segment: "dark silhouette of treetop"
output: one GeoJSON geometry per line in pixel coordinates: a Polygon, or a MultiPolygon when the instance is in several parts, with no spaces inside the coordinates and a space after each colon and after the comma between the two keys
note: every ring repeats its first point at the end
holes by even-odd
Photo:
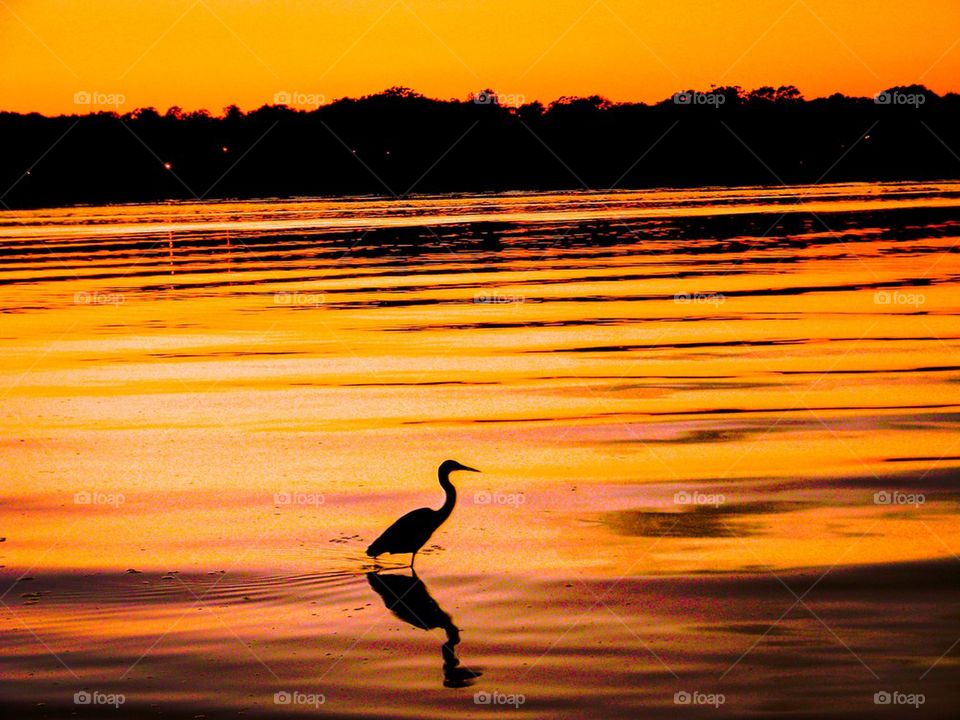
{"type": "Polygon", "coordinates": [[[613,102],[599,95],[560,97],[548,105],[484,88],[461,99],[436,100],[398,85],[358,98],[333,99],[279,92],[274,103],[246,112],[232,104],[215,117],[205,110],[140,108],[124,113],[105,111],[56,117],[0,112],[0,179],[6,207],[227,197],[239,198],[344,194],[400,195],[410,190],[425,192],[800,183],[863,180],[924,180],[960,177],[960,95],[940,96],[920,84],[890,87],[871,97],[832,96],[807,100],[794,85],[746,90],[735,85],[682,90],[655,104],[613,102]]]}

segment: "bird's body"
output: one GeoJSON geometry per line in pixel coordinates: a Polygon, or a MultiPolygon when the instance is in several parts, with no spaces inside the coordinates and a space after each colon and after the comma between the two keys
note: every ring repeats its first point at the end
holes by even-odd
{"type": "Polygon", "coordinates": [[[369,546],[367,554],[372,557],[388,552],[393,553],[414,553],[423,547],[445,518],[438,521],[435,516],[440,512],[429,508],[420,508],[404,515],[396,521],[369,546]]]}
{"type": "Polygon", "coordinates": [[[438,471],[439,481],[446,494],[445,500],[440,509],[422,508],[410,512],[402,516],[383,532],[367,549],[367,556],[374,557],[387,553],[399,554],[412,553],[411,566],[412,568],[416,553],[423,547],[433,534],[451,514],[456,502],[456,490],[449,478],[450,473],[457,470],[476,472],[478,471],[451,460],[448,460],[441,464],[438,471]]]}

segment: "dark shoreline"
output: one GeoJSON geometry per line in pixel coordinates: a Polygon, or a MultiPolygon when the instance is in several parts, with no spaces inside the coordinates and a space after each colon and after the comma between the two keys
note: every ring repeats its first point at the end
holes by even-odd
{"type": "Polygon", "coordinates": [[[874,98],[829,97],[805,101],[795,88],[762,88],[748,93],[737,87],[682,93],[656,104],[614,104],[600,97],[564,98],[550,104],[499,105],[494,96],[464,100],[433,100],[401,87],[358,99],[344,98],[308,111],[275,104],[245,113],[232,106],[221,116],[172,108],[163,115],[151,107],[121,114],[106,108],[90,114],[49,117],[0,111],[0,209],[20,209],[71,205],[206,199],[237,199],[367,195],[394,197],[431,193],[718,187],[862,181],[923,181],[960,178],[960,94],[939,96],[920,85],[888,89],[874,98]]]}

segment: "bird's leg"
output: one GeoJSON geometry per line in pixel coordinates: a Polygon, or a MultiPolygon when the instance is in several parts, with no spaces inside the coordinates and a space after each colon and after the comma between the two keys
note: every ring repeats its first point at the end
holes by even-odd
{"type": "Polygon", "coordinates": [[[416,555],[416,552],[413,552],[412,554],[410,566],[411,570],[414,568],[414,564],[416,555]]]}

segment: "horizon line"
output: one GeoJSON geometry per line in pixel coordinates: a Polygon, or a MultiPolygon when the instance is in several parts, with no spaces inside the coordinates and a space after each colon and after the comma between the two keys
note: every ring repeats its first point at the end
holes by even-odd
{"type": "Polygon", "coordinates": [[[120,113],[120,107],[127,104],[123,93],[108,93],[97,90],[79,90],[73,93],[73,101],[78,111],[49,114],[36,110],[27,111],[0,109],[0,114],[27,116],[36,115],[49,119],[69,117],[83,117],[105,113],[122,117],[151,109],[161,116],[178,116],[204,115],[214,118],[224,118],[235,110],[245,115],[269,108],[284,109],[295,112],[311,112],[343,102],[356,102],[385,97],[423,100],[439,103],[470,103],[496,106],[509,109],[539,105],[545,109],[581,101],[602,101],[601,109],[628,106],[650,107],[677,100],[680,95],[709,96],[737,91],[737,98],[787,102],[812,102],[837,98],[852,100],[875,100],[884,93],[907,90],[941,99],[960,95],[960,90],[951,90],[941,94],[920,83],[892,85],[881,89],[871,95],[847,95],[840,91],[808,98],[796,85],[762,85],[749,89],[739,85],[711,85],[709,90],[682,89],[658,100],[613,100],[598,93],[586,95],[562,95],[548,102],[535,98],[529,99],[522,93],[500,93],[488,88],[468,92],[464,98],[452,97],[445,98],[428,96],[407,86],[393,85],[376,92],[355,96],[346,95],[328,100],[325,95],[294,90],[279,90],[274,93],[273,101],[245,109],[234,103],[223,106],[217,114],[205,107],[189,109],[177,104],[169,105],[165,111],[154,105],[140,105],[120,113]],[[776,96],[781,91],[796,91],[796,95],[788,98],[776,96]],[[756,94],[766,90],[773,91],[774,97],[766,97],[756,94]]]}

